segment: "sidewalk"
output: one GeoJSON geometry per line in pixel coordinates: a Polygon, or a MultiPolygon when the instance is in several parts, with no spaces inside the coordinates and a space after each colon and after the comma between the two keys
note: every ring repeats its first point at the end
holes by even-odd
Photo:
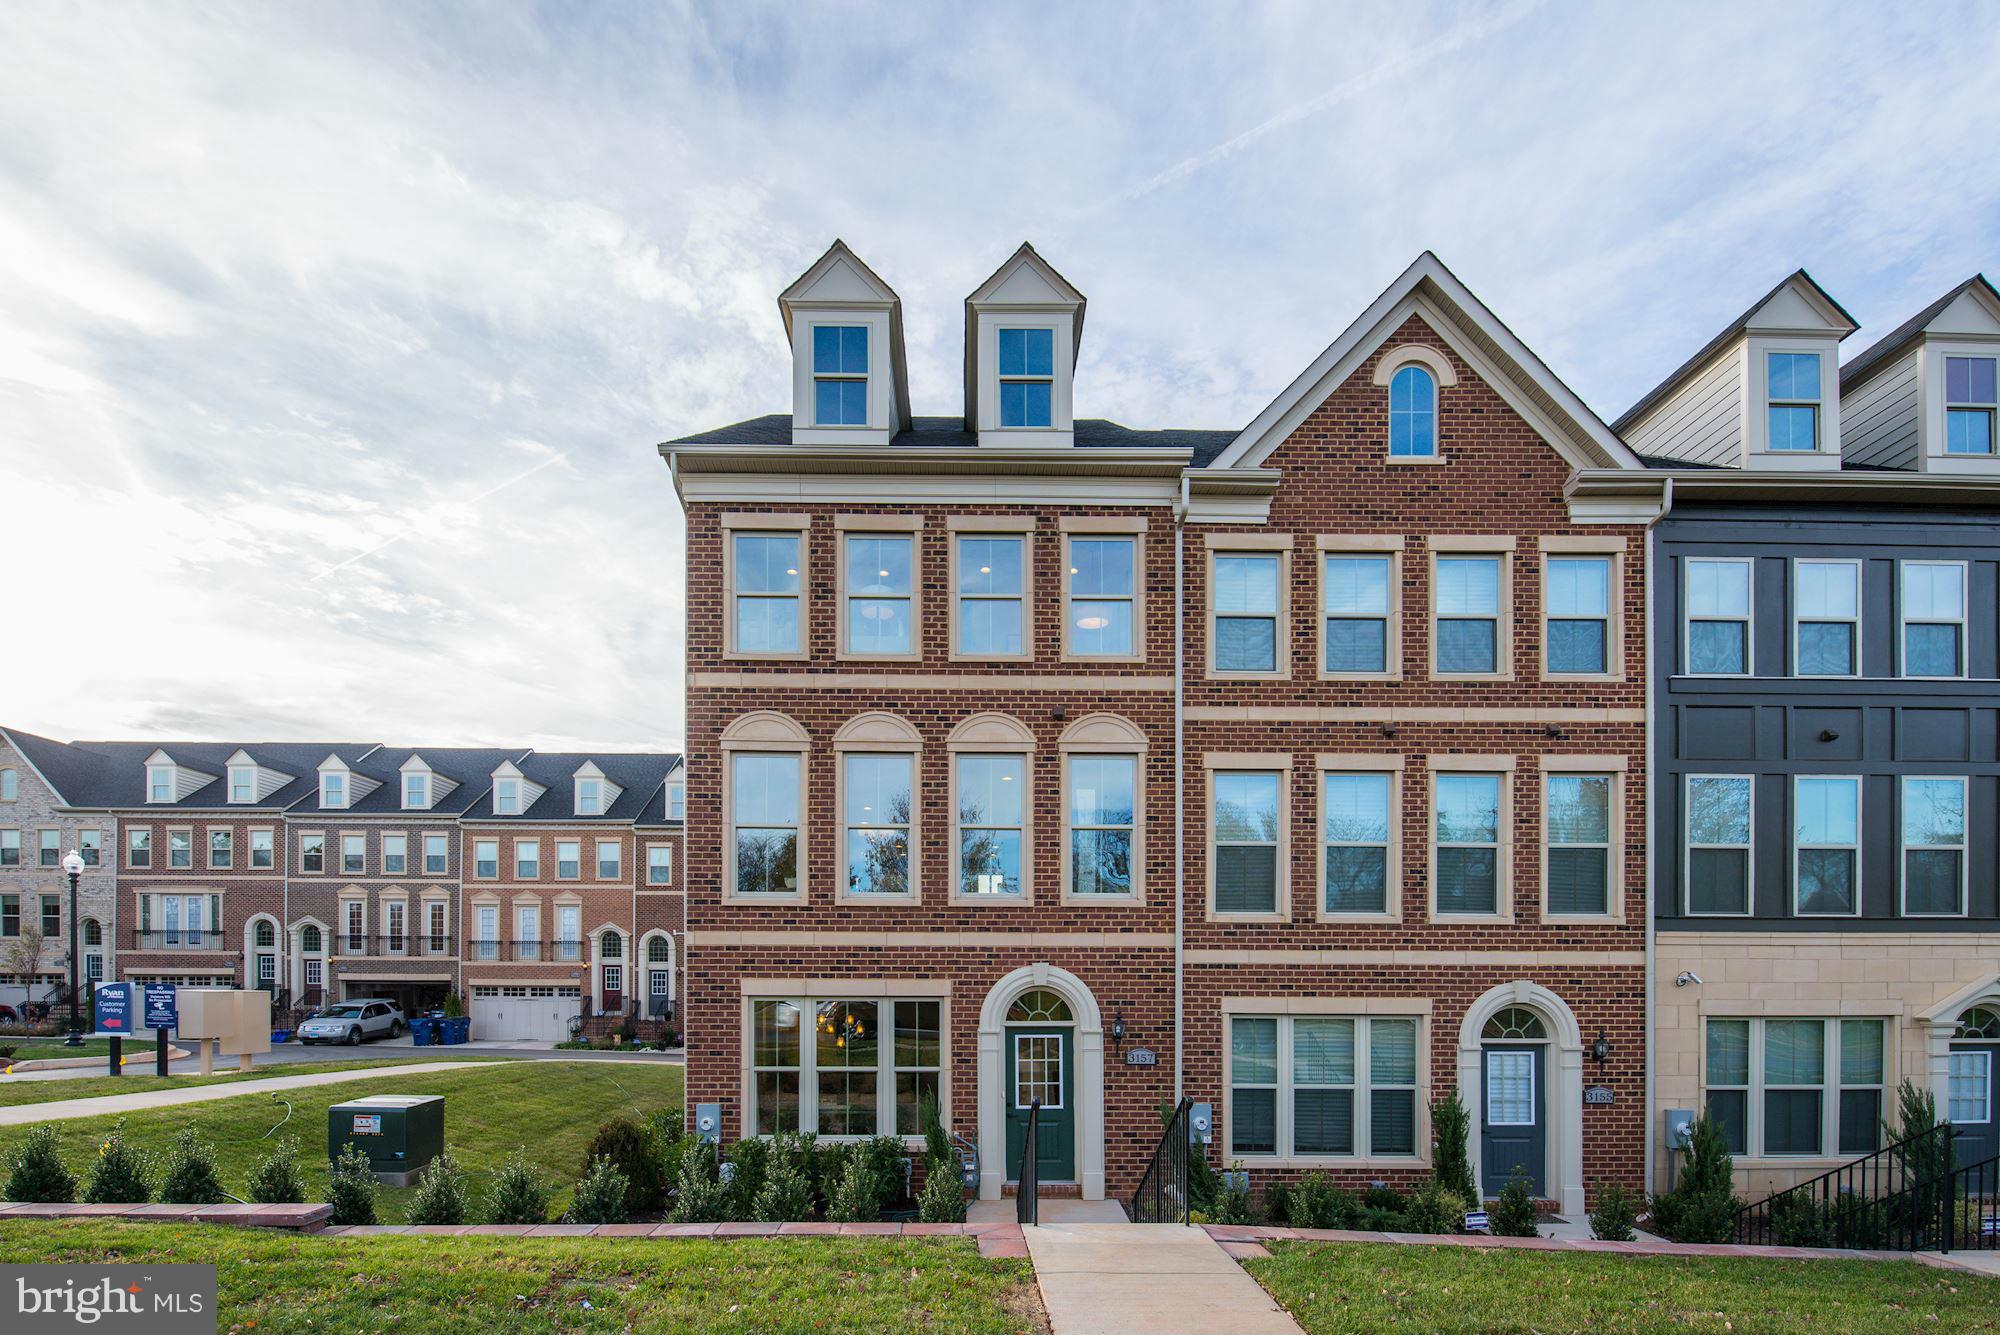
{"type": "Polygon", "coordinates": [[[238,1081],[226,1084],[164,1089],[89,1098],[0,1107],[0,1126],[22,1125],[46,1121],[83,1118],[212,1101],[359,1080],[405,1076],[437,1071],[467,1072],[502,1068],[512,1063],[499,1061],[482,1063],[426,1062],[238,1081]]]}
{"type": "Polygon", "coordinates": [[[1203,1229],[1160,1224],[1052,1223],[1023,1229],[1053,1335],[1303,1335],[1298,1325],[1203,1229]]]}

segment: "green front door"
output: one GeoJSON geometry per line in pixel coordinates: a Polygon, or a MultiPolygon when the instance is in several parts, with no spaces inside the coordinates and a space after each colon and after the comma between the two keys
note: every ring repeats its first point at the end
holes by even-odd
{"type": "Polygon", "coordinates": [[[1073,1081],[1073,1033],[1070,1027],[1010,1026],[1005,1031],[1007,1178],[1018,1182],[1030,1103],[1038,1099],[1041,1103],[1037,1133],[1038,1178],[1044,1182],[1076,1180],[1073,1081]]]}

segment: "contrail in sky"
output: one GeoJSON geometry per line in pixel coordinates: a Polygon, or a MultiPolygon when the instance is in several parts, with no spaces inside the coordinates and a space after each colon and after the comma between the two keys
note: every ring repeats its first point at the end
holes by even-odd
{"type": "MultiPolygon", "coordinates": [[[[550,466],[567,458],[568,451],[563,451],[516,475],[464,501],[445,502],[423,513],[434,514],[444,509],[473,506],[529,478],[550,466]]],[[[414,529],[407,528],[376,545],[323,570],[308,582],[317,582],[353,564],[363,560],[410,536],[414,529]]]]}

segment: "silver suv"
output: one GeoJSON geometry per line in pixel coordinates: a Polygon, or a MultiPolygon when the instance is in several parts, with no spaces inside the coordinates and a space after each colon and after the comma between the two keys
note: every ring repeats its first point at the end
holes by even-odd
{"type": "Polygon", "coordinates": [[[400,1037],[406,1027],[405,1018],[396,1003],[378,998],[333,1003],[298,1026],[297,1039],[306,1045],[322,1042],[358,1045],[366,1038],[400,1037]]]}

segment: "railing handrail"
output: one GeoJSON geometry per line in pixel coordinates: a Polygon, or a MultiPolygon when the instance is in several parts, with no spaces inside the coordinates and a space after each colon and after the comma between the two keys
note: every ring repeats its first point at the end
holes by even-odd
{"type": "Polygon", "coordinates": [[[1920,1193],[1932,1191],[1952,1170],[1954,1127],[1945,1121],[1736,1210],[1732,1220],[1732,1237],[1753,1246],[1798,1239],[1779,1239],[1779,1214],[1796,1210],[1813,1212],[1812,1228],[1829,1234],[1828,1246],[1862,1246],[1856,1235],[1865,1231],[1876,1242],[1900,1236],[1912,1251],[1926,1232],[1907,1211],[1920,1193]]]}
{"type": "Polygon", "coordinates": [[[1936,1236],[1936,1249],[1944,1253],[1959,1250],[2000,1250],[2000,1153],[1979,1162],[1953,1168],[1946,1178],[1944,1191],[1934,1193],[1933,1197],[1949,1215],[1936,1236]],[[1961,1207],[1961,1202],[1972,1202],[1970,1214],[1961,1207]]]}
{"type": "Polygon", "coordinates": [[[1168,1222],[1189,1223],[1191,1206],[1188,1188],[1190,1145],[1189,1121],[1193,1104],[1191,1097],[1183,1097],[1177,1105],[1129,1203],[1128,1212],[1133,1222],[1168,1222]]]}
{"type": "Polygon", "coordinates": [[[1039,1112],[1042,1105],[1039,1099],[1031,1100],[1023,1140],[1022,1160],[1017,1181],[1017,1223],[1028,1225],[1038,1224],[1039,1202],[1038,1139],[1039,1112]]]}

